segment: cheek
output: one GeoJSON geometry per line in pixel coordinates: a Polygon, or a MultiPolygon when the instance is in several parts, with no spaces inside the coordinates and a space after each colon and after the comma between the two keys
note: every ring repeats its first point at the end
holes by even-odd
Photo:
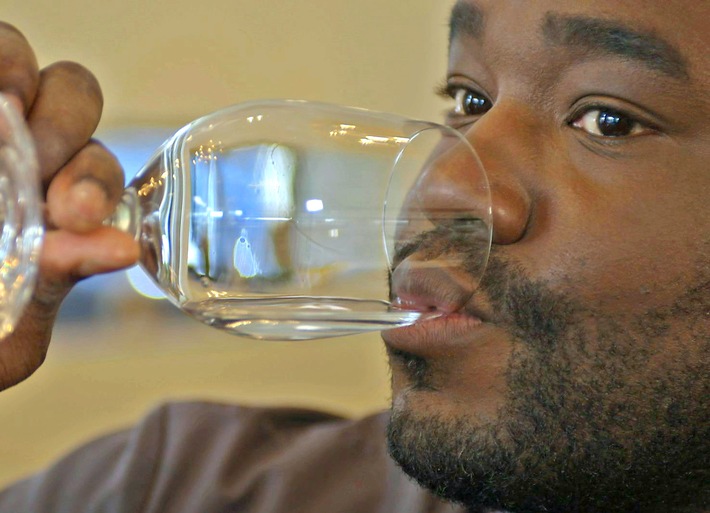
{"type": "MultiPolygon", "coordinates": [[[[521,262],[530,261],[535,268],[531,273],[589,305],[607,312],[642,312],[667,305],[698,281],[698,267],[705,257],[710,239],[710,186],[704,173],[670,173],[662,166],[648,166],[641,172],[631,168],[602,174],[601,178],[558,181],[556,187],[536,204],[536,224],[525,243],[525,256],[519,257],[521,262]]],[[[679,169],[693,169],[690,163],[684,163],[679,159],[679,169]]]]}

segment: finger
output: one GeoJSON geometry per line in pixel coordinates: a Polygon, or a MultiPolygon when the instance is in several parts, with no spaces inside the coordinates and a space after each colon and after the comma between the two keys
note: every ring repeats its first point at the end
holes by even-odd
{"type": "Polygon", "coordinates": [[[0,22],[0,91],[13,96],[17,99],[11,99],[20,112],[27,113],[34,100],[37,91],[39,80],[39,72],[35,55],[24,36],[14,27],[4,22],[0,22]]]}
{"type": "Polygon", "coordinates": [[[66,291],[80,279],[96,274],[112,272],[135,264],[139,256],[139,245],[133,236],[110,227],[102,227],[87,234],[77,234],[60,230],[48,232],[45,236],[40,258],[40,272],[42,277],[36,288],[35,295],[48,302],[61,299],[66,291]]]}
{"type": "Polygon", "coordinates": [[[35,139],[41,174],[45,184],[49,183],[54,173],[64,165],[80,149],[88,142],[97,126],[100,119],[103,103],[103,99],[99,85],[94,76],[85,68],[78,64],[67,62],[59,62],[41,71],[38,92],[28,118],[30,130],[35,139]]]}
{"type": "Polygon", "coordinates": [[[138,243],[132,236],[110,227],[103,227],[88,234],[78,234],[62,231],[51,231],[45,235],[39,263],[40,277],[34,291],[33,302],[44,307],[45,311],[50,312],[61,303],[64,297],[78,281],[91,275],[112,272],[134,265],[137,261],[140,252],[138,243]]]}
{"type": "Polygon", "coordinates": [[[88,232],[100,226],[104,220],[112,214],[122,195],[124,180],[123,171],[115,156],[97,141],[92,141],[81,150],[59,171],[49,187],[47,194],[47,215],[49,223],[54,227],[76,232],[88,232]]]}

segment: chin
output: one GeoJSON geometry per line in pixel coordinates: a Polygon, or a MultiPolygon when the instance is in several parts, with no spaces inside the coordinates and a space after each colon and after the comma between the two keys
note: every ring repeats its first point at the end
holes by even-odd
{"type": "Polygon", "coordinates": [[[391,371],[392,405],[393,412],[405,412],[409,415],[419,418],[434,416],[441,418],[452,418],[463,417],[481,422],[495,419],[506,400],[507,390],[506,377],[511,347],[502,340],[491,340],[486,344],[479,344],[464,351],[446,352],[421,356],[391,347],[387,347],[391,371]]]}

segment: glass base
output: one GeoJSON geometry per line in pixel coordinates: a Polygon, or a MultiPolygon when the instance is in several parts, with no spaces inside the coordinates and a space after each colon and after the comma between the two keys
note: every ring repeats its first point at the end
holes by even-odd
{"type": "Polygon", "coordinates": [[[330,297],[279,297],[259,299],[216,299],[184,304],[181,308],[188,314],[206,324],[229,332],[236,335],[262,340],[277,340],[286,341],[309,340],[391,329],[412,324],[421,317],[422,312],[399,310],[384,301],[354,299],[330,297]]]}

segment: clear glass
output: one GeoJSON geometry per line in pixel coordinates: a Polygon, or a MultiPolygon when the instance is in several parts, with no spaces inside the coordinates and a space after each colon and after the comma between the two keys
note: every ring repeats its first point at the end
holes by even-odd
{"type": "Polygon", "coordinates": [[[490,202],[485,174],[470,144],[457,132],[449,127],[358,109],[298,101],[264,101],[237,105],[194,121],[167,140],[127,187],[121,205],[109,223],[135,235],[141,241],[141,265],[176,306],[202,322],[242,336],[273,340],[297,340],[330,337],[407,325],[427,316],[426,312],[403,308],[389,300],[388,279],[399,247],[436,225],[436,211],[418,200],[415,186],[425,170],[441,165],[455,150],[457,166],[466,166],[487,199],[480,211],[481,274],[485,266],[491,237],[490,202]]]}
{"type": "Polygon", "coordinates": [[[0,338],[10,334],[32,294],[36,278],[40,246],[43,233],[40,203],[38,169],[35,151],[23,119],[6,97],[0,95],[0,253],[2,263],[0,274],[0,338]]]}

